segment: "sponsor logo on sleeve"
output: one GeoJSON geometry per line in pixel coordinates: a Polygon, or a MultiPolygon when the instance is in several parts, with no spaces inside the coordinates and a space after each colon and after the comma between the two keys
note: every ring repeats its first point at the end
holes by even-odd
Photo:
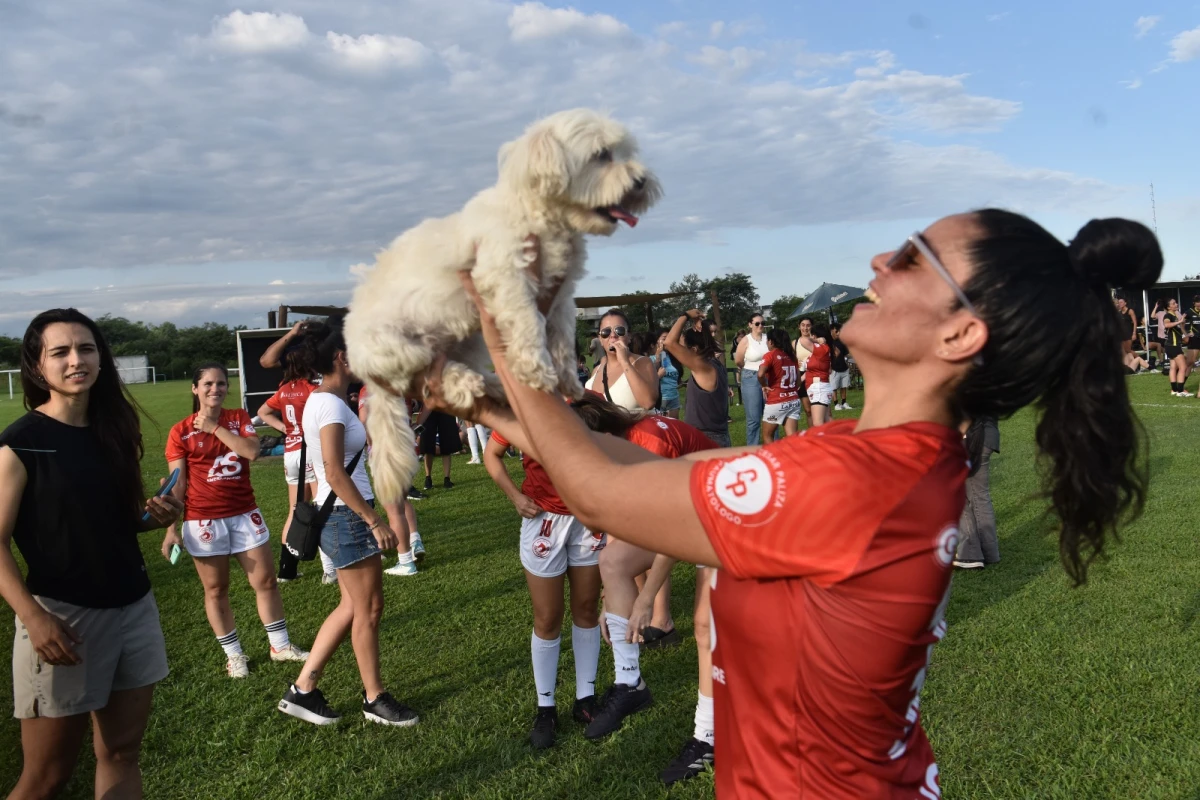
{"type": "Polygon", "coordinates": [[[716,464],[710,469],[706,479],[706,494],[710,507],[722,518],[736,525],[760,526],[770,522],[779,512],[786,501],[787,480],[781,464],[770,451],[761,451],[716,464]]]}

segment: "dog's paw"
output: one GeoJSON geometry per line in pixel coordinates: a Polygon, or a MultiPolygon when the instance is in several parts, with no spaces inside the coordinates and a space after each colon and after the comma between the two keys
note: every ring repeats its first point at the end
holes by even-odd
{"type": "Polygon", "coordinates": [[[527,349],[518,354],[510,349],[508,359],[508,366],[514,377],[522,384],[542,391],[553,391],[557,389],[558,379],[556,371],[544,352],[540,353],[534,353],[527,349]]]}
{"type": "Polygon", "coordinates": [[[474,406],[475,400],[487,394],[484,376],[459,363],[449,363],[444,367],[442,381],[442,394],[451,407],[457,409],[468,409],[474,406]]]}

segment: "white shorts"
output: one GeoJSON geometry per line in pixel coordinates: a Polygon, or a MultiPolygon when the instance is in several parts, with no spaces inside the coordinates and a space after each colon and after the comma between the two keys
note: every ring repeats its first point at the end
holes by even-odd
{"type": "Polygon", "coordinates": [[[266,543],[270,533],[258,508],[248,513],[222,519],[210,520],[188,520],[182,524],[182,536],[186,550],[192,557],[205,557],[223,555],[232,555],[254,549],[266,543]]]}
{"type": "Polygon", "coordinates": [[[830,383],[832,390],[845,389],[850,389],[850,374],[848,370],[846,371],[833,371],[830,375],[830,383]]]}
{"type": "Polygon", "coordinates": [[[807,393],[811,404],[830,405],[832,397],[832,389],[830,383],[815,379],[808,388],[807,393]]]}
{"type": "MultiPolygon", "coordinates": [[[[297,485],[299,468],[300,450],[297,450],[289,452],[285,452],[284,457],[285,480],[288,485],[297,485]]],[[[317,480],[311,459],[309,457],[306,466],[306,483],[315,483],[317,480]]]]}
{"type": "Polygon", "coordinates": [[[770,424],[781,425],[788,419],[799,420],[804,410],[799,398],[781,403],[765,405],[762,421],[770,424]]]}
{"type": "Polygon", "coordinates": [[[606,545],[606,535],[592,533],[573,516],[556,514],[542,511],[537,517],[522,520],[521,531],[520,558],[523,568],[538,577],[556,577],[564,574],[569,566],[598,566],[600,552],[606,545]]]}

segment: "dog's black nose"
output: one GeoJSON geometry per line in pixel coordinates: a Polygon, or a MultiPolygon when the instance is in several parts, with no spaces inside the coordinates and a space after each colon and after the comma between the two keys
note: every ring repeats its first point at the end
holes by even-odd
{"type": "Polygon", "coordinates": [[[639,177],[634,181],[634,187],[636,190],[640,190],[644,188],[645,182],[645,178],[639,177]]]}

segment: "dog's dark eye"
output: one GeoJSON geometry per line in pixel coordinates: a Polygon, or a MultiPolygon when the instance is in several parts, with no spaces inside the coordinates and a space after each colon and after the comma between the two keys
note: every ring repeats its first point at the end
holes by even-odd
{"type": "Polygon", "coordinates": [[[606,148],[601,150],[594,156],[595,160],[603,162],[612,162],[612,151],[606,148]]]}

